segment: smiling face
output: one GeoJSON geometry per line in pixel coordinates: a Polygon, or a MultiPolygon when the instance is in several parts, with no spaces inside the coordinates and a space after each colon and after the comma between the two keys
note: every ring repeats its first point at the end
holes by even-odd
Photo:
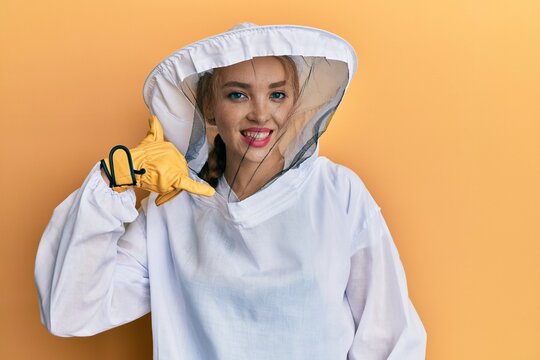
{"type": "Polygon", "coordinates": [[[218,132],[226,146],[227,165],[225,175],[232,171],[236,172],[239,166],[246,169],[257,169],[257,172],[280,171],[283,166],[283,159],[275,144],[286,129],[286,125],[291,113],[295,100],[293,80],[291,74],[287,72],[283,63],[277,57],[257,57],[250,60],[219,69],[215,72],[218,77],[213,98],[213,106],[210,112],[209,117],[214,119],[218,132]]]}

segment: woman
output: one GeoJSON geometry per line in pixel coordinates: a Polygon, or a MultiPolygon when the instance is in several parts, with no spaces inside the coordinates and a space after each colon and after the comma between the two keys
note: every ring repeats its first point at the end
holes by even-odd
{"type": "Polygon", "coordinates": [[[261,26],[243,23],[227,32],[191,44],[163,60],[150,74],[144,86],[144,98],[152,115],[150,132],[140,146],[130,150],[132,165],[122,152],[115,151],[95,167],[80,188],[57,207],[40,243],[36,263],[36,281],[40,296],[42,321],[52,333],[61,336],[89,336],[133,320],[151,311],[155,359],[424,359],[426,333],[408,297],[405,276],[397,251],[379,208],[360,179],[353,172],[317,155],[318,139],[327,126],[356,70],[356,59],[353,49],[343,39],[322,30],[298,26],[261,26]],[[137,212],[132,185],[153,191],[137,212]],[[209,154],[207,138],[216,138],[209,154]]]}

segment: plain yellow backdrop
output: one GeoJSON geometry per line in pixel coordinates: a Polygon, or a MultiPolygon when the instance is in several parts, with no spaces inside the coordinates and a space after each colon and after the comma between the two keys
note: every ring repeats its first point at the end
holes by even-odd
{"type": "Polygon", "coordinates": [[[535,0],[347,1],[302,0],[281,2],[229,1],[75,1],[1,0],[0,5],[0,96],[2,115],[0,178],[2,188],[0,261],[2,280],[0,300],[0,359],[151,359],[150,316],[91,338],[61,338],[50,336],[40,323],[37,296],[33,281],[33,265],[39,240],[54,207],[79,186],[93,164],[118,143],[134,146],[146,133],[147,113],[141,94],[143,82],[150,70],[165,56],[188,43],[226,30],[240,22],[249,21],[261,24],[298,24],[323,28],[338,34],[352,43],[359,57],[359,69],[322,142],[322,154],[357,171],[382,209],[405,266],[410,294],[428,332],[428,359],[540,359],[540,112],[540,2],[535,0]]]}

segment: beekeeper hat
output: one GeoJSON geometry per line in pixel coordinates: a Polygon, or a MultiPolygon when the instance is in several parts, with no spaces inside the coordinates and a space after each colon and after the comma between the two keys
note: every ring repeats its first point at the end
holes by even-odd
{"type": "Polygon", "coordinates": [[[185,156],[191,169],[198,173],[208,158],[209,139],[207,137],[209,127],[197,105],[197,85],[201,76],[217,68],[231,65],[262,56],[289,56],[294,62],[298,71],[300,93],[287,135],[277,145],[285,160],[285,171],[300,164],[316,151],[318,139],[325,130],[356,70],[357,60],[354,50],[348,42],[336,35],[324,30],[310,27],[294,25],[269,25],[259,26],[252,23],[242,23],[223,33],[205,38],[188,45],[169,55],[156,66],[146,79],[143,90],[144,100],[151,113],[159,118],[163,126],[165,135],[185,156]]]}

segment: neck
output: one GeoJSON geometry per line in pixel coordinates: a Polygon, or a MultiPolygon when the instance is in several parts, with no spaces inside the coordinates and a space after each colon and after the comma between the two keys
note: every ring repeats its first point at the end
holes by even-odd
{"type": "Polygon", "coordinates": [[[227,159],[227,165],[224,173],[225,179],[239,199],[242,200],[252,195],[268,182],[271,178],[283,170],[284,162],[283,158],[281,156],[277,159],[266,158],[262,163],[245,161],[236,164],[227,159]]]}

